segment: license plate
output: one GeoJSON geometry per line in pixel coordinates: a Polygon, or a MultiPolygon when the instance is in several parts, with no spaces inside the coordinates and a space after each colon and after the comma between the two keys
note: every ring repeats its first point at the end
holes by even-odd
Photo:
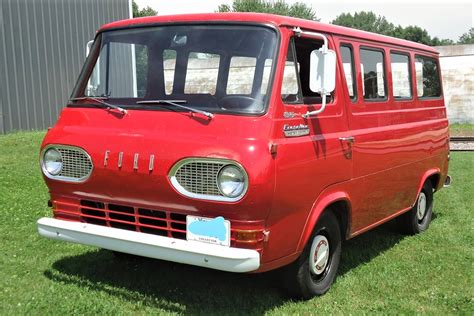
{"type": "Polygon", "coordinates": [[[187,240],[191,241],[197,241],[229,247],[230,245],[230,221],[226,220],[220,216],[215,218],[211,218],[199,217],[188,215],[186,219],[187,219],[187,232],[186,236],[187,240]]]}

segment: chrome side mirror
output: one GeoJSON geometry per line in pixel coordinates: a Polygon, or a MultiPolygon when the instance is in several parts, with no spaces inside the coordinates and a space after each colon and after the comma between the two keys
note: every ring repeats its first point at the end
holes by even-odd
{"type": "Polygon", "coordinates": [[[335,90],[336,74],[336,53],[332,50],[326,50],[326,53],[323,48],[321,49],[312,51],[310,58],[310,89],[314,92],[320,93],[322,97],[328,95],[335,90]]]}
{"type": "Polygon", "coordinates": [[[90,40],[92,41],[87,42],[86,47],[86,58],[89,55],[92,45],[94,42],[94,40],[90,40]]]}
{"type": "Polygon", "coordinates": [[[325,44],[321,49],[312,51],[310,58],[310,81],[309,85],[311,90],[320,94],[322,99],[321,109],[306,112],[303,116],[305,118],[318,114],[324,111],[326,106],[326,98],[335,89],[336,73],[336,55],[334,51],[328,50],[325,44]]]}
{"type": "MultiPolygon", "coordinates": [[[[96,63],[91,76],[88,82],[86,90],[86,95],[89,96],[96,96],[97,94],[98,88],[100,84],[100,57],[99,57],[96,63]]],[[[88,56],[91,50],[94,41],[92,40],[86,43],[86,57],[88,56]]]]}

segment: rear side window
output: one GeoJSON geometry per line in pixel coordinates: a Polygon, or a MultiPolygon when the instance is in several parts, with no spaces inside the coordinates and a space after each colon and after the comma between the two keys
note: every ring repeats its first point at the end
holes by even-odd
{"type": "Polygon", "coordinates": [[[412,97],[411,79],[410,72],[410,67],[409,56],[404,54],[396,53],[391,53],[390,56],[392,73],[393,91],[393,95],[395,99],[408,99],[412,97]]]}
{"type": "Polygon", "coordinates": [[[216,91],[217,80],[220,60],[220,55],[198,52],[190,52],[188,61],[184,91],[185,94],[209,94],[214,95],[216,91]]]}
{"type": "Polygon", "coordinates": [[[255,74],[256,66],[257,59],[252,57],[240,57],[236,56],[231,58],[228,77],[226,93],[229,95],[234,94],[250,95],[252,91],[252,87],[255,74]]]}
{"type": "Polygon", "coordinates": [[[384,61],[384,57],[383,52],[377,50],[367,49],[362,48],[360,51],[361,68],[363,89],[363,95],[365,100],[382,100],[386,98],[386,85],[384,61]]]}
{"type": "Polygon", "coordinates": [[[438,65],[435,59],[423,56],[416,55],[415,63],[417,86],[417,93],[418,97],[441,97],[441,86],[438,65]]]}
{"type": "Polygon", "coordinates": [[[173,93],[174,80],[176,64],[176,51],[167,49],[163,51],[163,67],[164,75],[165,91],[166,95],[169,95],[173,93]]]}
{"type": "Polygon", "coordinates": [[[356,97],[356,81],[354,80],[355,76],[352,47],[346,45],[342,45],[340,48],[342,61],[343,63],[343,67],[349,96],[353,101],[356,97]]]}

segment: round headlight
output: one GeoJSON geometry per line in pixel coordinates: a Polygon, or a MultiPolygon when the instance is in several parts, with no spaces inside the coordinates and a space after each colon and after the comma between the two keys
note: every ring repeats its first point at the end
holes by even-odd
{"type": "Polygon", "coordinates": [[[53,176],[58,175],[61,171],[63,165],[61,153],[56,149],[55,148],[51,148],[45,151],[43,158],[43,162],[44,170],[48,173],[53,176]]]}
{"type": "Polygon", "coordinates": [[[246,178],[244,173],[239,167],[232,165],[227,165],[221,169],[218,175],[217,180],[218,187],[222,194],[228,197],[233,198],[237,197],[241,195],[245,189],[246,185],[246,178]]]}

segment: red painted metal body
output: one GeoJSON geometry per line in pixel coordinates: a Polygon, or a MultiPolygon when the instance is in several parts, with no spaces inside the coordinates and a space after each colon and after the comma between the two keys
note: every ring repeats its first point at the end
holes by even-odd
{"type": "MultiPolygon", "coordinates": [[[[131,110],[124,117],[96,108],[64,108],[56,125],[46,135],[42,147],[51,144],[75,145],[86,150],[92,158],[95,170],[85,183],[66,183],[44,178],[50,190],[56,218],[80,221],[80,200],[98,201],[140,208],[211,217],[222,216],[231,221],[233,232],[232,246],[257,249],[262,253],[260,271],[272,269],[294,261],[302,251],[320,214],[334,202],[345,202],[348,227],[346,237],[350,238],[384,222],[409,209],[414,203],[423,183],[428,177],[435,175],[437,190],[444,182],[448,167],[448,125],[443,98],[419,101],[415,85],[412,100],[395,101],[390,88],[387,101],[366,103],[361,97],[354,104],[347,95],[340,56],[337,67],[337,82],[333,102],[319,115],[304,120],[299,114],[287,119],[283,112],[303,114],[317,106],[283,104],[280,95],[286,51],[293,27],[320,32],[328,36],[330,48],[338,52],[339,43],[350,43],[354,48],[355,65],[359,64],[358,46],[366,46],[384,49],[386,59],[392,49],[408,53],[413,61],[415,53],[437,58],[437,53],[427,46],[350,29],[291,18],[259,14],[202,14],[177,16],[144,18],[115,22],[105,26],[101,30],[159,23],[222,21],[248,22],[270,24],[280,30],[280,45],[276,71],[268,111],[260,116],[215,115],[214,120],[204,121],[185,113],[131,110]],[[188,157],[217,157],[238,161],[246,170],[249,177],[249,190],[242,200],[234,203],[197,200],[182,196],[172,187],[168,178],[169,171],[177,161],[188,157]],[[308,136],[287,138],[282,131],[284,125],[307,124],[311,130],[308,136]],[[257,230],[256,240],[239,241],[236,230],[257,230]],[[148,169],[148,157],[155,154],[155,168],[151,173],[148,169]],[[124,152],[122,168],[116,168],[119,152],[124,152]],[[139,153],[138,170],[133,169],[134,153],[139,153]],[[339,137],[354,136],[355,143],[344,142],[339,137]],[[108,163],[104,167],[104,154],[110,152],[108,163]],[[276,154],[269,153],[271,145],[276,145],[276,154]],[[263,241],[263,230],[269,233],[267,240],[263,241]]],[[[386,60],[388,87],[392,85],[390,63],[386,60]]],[[[360,69],[356,67],[356,78],[361,78],[360,69]]],[[[358,79],[358,91],[363,89],[358,79]]],[[[168,225],[173,221],[167,216],[168,225]]]]}

